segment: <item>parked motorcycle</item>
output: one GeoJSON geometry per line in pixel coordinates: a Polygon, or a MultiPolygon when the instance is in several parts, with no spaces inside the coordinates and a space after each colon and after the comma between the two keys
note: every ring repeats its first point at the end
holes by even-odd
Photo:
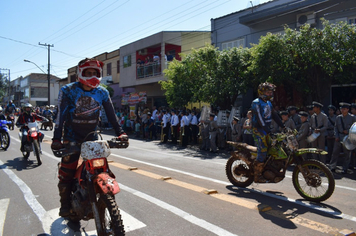
{"type": "Polygon", "coordinates": [[[15,125],[14,119],[14,115],[13,114],[9,114],[8,116],[7,114],[7,121],[8,121],[10,122],[6,125],[10,128],[8,129],[14,130],[14,123],[15,125]]]}
{"type": "Polygon", "coordinates": [[[35,157],[36,155],[37,163],[39,165],[43,164],[42,163],[41,154],[42,154],[41,147],[41,143],[43,139],[44,135],[44,134],[40,132],[38,125],[39,124],[35,121],[36,122],[30,122],[27,124],[21,127],[19,134],[19,137],[21,141],[22,139],[22,129],[26,128],[27,127],[28,128],[26,141],[23,145],[23,147],[22,154],[25,159],[28,159],[29,155],[33,150],[35,157]]]}
{"type": "Polygon", "coordinates": [[[6,151],[10,144],[10,139],[9,130],[7,126],[9,122],[9,121],[4,120],[0,120],[0,147],[5,151],[6,151]]]}
{"type": "Polygon", "coordinates": [[[68,156],[77,153],[81,153],[81,162],[76,171],[70,199],[71,205],[71,214],[68,218],[72,221],[77,222],[81,220],[86,220],[95,219],[96,229],[99,236],[114,235],[125,235],[124,227],[118,206],[115,200],[115,196],[120,190],[114,175],[109,168],[107,158],[110,154],[110,148],[127,148],[129,144],[127,136],[125,136],[125,140],[112,139],[107,141],[106,140],[90,141],[82,142],[81,147],[75,144],[71,144],[65,148],[58,150],[53,150],[54,156],[59,157],[68,156]]]}
{"type": "MultiPolygon", "coordinates": [[[[295,164],[292,176],[292,180],[294,187],[300,196],[308,200],[318,202],[325,201],[333,194],[335,187],[335,182],[333,174],[326,165],[319,161],[315,160],[305,160],[302,155],[309,153],[327,155],[326,151],[314,148],[305,148],[299,149],[298,143],[296,139],[296,131],[288,130],[288,131],[270,135],[269,147],[266,161],[261,175],[266,179],[268,183],[278,183],[284,179],[287,168],[295,164]]],[[[236,148],[228,160],[225,168],[227,177],[234,186],[241,187],[248,187],[254,180],[254,162],[257,156],[257,147],[248,145],[244,143],[227,142],[236,148]]]]}

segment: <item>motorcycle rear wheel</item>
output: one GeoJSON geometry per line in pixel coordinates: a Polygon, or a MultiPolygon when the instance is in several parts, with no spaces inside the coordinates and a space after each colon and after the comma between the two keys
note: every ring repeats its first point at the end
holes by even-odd
{"type": "Polygon", "coordinates": [[[293,171],[293,175],[292,179],[294,187],[300,196],[310,201],[319,202],[327,200],[333,193],[335,188],[335,182],[334,177],[332,173],[326,165],[319,161],[314,160],[303,161],[302,166],[307,172],[307,178],[304,178],[298,167],[295,167],[293,171]]]}
{"type": "Polygon", "coordinates": [[[30,152],[22,152],[22,154],[25,160],[27,160],[30,154],[30,152]]]}
{"type": "Polygon", "coordinates": [[[9,134],[5,131],[1,131],[0,133],[1,137],[0,136],[1,142],[1,148],[6,151],[10,144],[10,138],[9,134]]]}
{"type": "Polygon", "coordinates": [[[105,194],[101,194],[97,204],[98,208],[99,218],[100,216],[100,222],[105,235],[113,235],[118,236],[125,235],[125,232],[124,227],[119,208],[118,207],[115,200],[115,197],[110,195],[105,194]]]}
{"type": "Polygon", "coordinates": [[[231,156],[228,160],[225,168],[227,177],[232,184],[237,187],[246,187],[250,185],[253,182],[254,178],[253,173],[253,169],[244,161],[237,158],[233,156],[231,156]]]}
{"type": "Polygon", "coordinates": [[[42,163],[40,149],[38,140],[34,139],[36,140],[33,140],[34,147],[34,151],[37,161],[38,166],[40,166],[42,163]]]}

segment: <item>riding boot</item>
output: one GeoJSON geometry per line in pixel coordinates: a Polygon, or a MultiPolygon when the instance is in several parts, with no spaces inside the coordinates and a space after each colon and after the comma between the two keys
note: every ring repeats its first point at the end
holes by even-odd
{"type": "Polygon", "coordinates": [[[71,189],[72,183],[58,183],[58,187],[59,191],[60,199],[61,206],[59,212],[59,216],[64,217],[66,217],[70,215],[70,211],[71,207],[70,200],[71,189]]]}
{"type": "Polygon", "coordinates": [[[257,183],[266,183],[267,181],[262,175],[263,167],[264,169],[264,163],[262,162],[258,162],[260,161],[255,160],[254,165],[254,182],[257,183]]]}

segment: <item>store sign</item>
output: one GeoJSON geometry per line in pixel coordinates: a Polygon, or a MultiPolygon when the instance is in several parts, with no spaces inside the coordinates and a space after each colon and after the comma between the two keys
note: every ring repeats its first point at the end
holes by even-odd
{"type": "Polygon", "coordinates": [[[146,103],[147,101],[147,99],[146,92],[132,92],[134,93],[127,94],[122,97],[122,105],[134,105],[140,102],[146,103]]]}

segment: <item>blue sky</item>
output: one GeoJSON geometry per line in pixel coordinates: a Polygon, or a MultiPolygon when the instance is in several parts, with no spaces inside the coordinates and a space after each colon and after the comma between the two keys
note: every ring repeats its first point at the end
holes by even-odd
{"type": "MultiPolygon", "coordinates": [[[[0,6],[1,25],[0,38],[0,68],[10,69],[11,80],[15,79],[20,76],[25,76],[31,73],[42,73],[34,64],[24,62],[24,59],[31,61],[38,65],[41,69],[47,73],[48,55],[48,48],[38,44],[52,44],[50,55],[51,65],[50,73],[64,79],[67,75],[67,69],[74,66],[82,59],[86,57],[92,57],[105,52],[110,52],[122,46],[161,31],[210,30],[210,19],[219,17],[250,7],[250,0],[188,0],[173,1],[169,0],[153,0],[149,1],[139,0],[74,0],[13,0],[9,1],[1,1],[0,6]]],[[[253,5],[261,4],[269,0],[252,0],[253,5]]]]}

